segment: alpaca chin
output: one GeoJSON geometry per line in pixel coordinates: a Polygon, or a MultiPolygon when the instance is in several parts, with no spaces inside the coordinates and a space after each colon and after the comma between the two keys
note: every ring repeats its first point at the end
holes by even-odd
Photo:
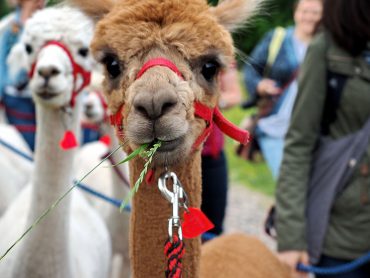
{"type": "Polygon", "coordinates": [[[30,83],[30,87],[33,92],[33,98],[35,102],[55,109],[68,105],[71,99],[72,94],[72,90],[71,86],[68,85],[69,88],[55,88],[57,89],[43,88],[44,87],[38,85],[37,78],[33,78],[30,83]]]}

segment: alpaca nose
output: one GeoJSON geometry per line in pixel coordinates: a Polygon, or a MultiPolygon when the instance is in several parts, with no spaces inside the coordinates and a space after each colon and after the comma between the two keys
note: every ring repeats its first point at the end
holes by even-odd
{"type": "Polygon", "coordinates": [[[88,103],[85,105],[85,109],[88,110],[92,110],[93,108],[93,104],[92,103],[88,103]]]}
{"type": "Polygon", "coordinates": [[[50,65],[48,66],[43,66],[39,67],[37,71],[39,75],[45,79],[46,80],[50,79],[51,77],[56,76],[59,74],[60,74],[60,70],[55,67],[55,66],[50,65]]]}
{"type": "Polygon", "coordinates": [[[178,100],[174,92],[169,91],[165,90],[161,90],[156,92],[155,94],[149,93],[147,94],[143,93],[139,94],[135,97],[133,105],[138,113],[147,118],[151,120],[157,119],[173,110],[173,109],[177,104],[178,100]]]}

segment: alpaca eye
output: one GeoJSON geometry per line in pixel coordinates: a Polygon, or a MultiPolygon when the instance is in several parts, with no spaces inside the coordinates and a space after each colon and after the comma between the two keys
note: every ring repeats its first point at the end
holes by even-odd
{"type": "Polygon", "coordinates": [[[217,62],[213,61],[209,61],[204,64],[202,68],[201,73],[205,79],[206,81],[211,82],[218,72],[220,66],[217,62]]]}
{"type": "Polygon", "coordinates": [[[30,44],[26,44],[25,47],[25,49],[28,55],[29,54],[30,55],[33,51],[33,49],[31,45],[30,44]]]}
{"type": "Polygon", "coordinates": [[[78,54],[83,57],[87,57],[88,53],[89,53],[89,49],[87,48],[81,48],[78,50],[78,54]]]}
{"type": "Polygon", "coordinates": [[[111,79],[115,79],[117,77],[121,74],[121,70],[119,62],[114,56],[108,55],[102,61],[105,66],[108,73],[111,79]]]}

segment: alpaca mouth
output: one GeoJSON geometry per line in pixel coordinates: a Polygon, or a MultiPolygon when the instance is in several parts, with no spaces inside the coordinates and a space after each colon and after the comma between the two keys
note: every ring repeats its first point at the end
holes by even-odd
{"type": "Polygon", "coordinates": [[[91,111],[87,110],[86,112],[85,110],[85,114],[87,118],[91,119],[95,119],[98,115],[98,113],[91,111]]]}
{"type": "Polygon", "coordinates": [[[39,91],[38,93],[37,91],[37,95],[41,98],[45,100],[48,100],[57,96],[58,96],[58,94],[53,92],[47,91],[39,91]]]}
{"type": "Polygon", "coordinates": [[[161,139],[161,146],[158,150],[158,152],[169,152],[173,151],[184,142],[184,136],[171,140],[167,141],[162,141],[161,139]]]}

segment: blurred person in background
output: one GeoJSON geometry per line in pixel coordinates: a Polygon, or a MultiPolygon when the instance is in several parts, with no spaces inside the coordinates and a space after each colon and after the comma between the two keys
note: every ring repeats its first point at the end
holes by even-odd
{"type": "Polygon", "coordinates": [[[11,13],[5,17],[0,21],[0,96],[2,95],[5,89],[6,85],[10,85],[12,81],[9,76],[8,69],[6,62],[10,50],[15,44],[18,40],[22,31],[22,28],[27,19],[37,10],[43,8],[45,4],[45,0],[20,0],[18,1],[9,1],[9,5],[15,7],[15,11],[11,13]]]}
{"type": "MultiPolygon", "coordinates": [[[[212,222],[216,226],[208,232],[219,235],[223,232],[223,223],[227,202],[228,179],[227,164],[227,160],[224,151],[224,138],[220,129],[214,125],[214,128],[206,141],[202,153],[202,203],[201,208],[202,210],[212,222]]],[[[228,68],[222,72],[221,72],[219,81],[221,92],[219,102],[219,109],[227,109],[239,104],[240,104],[242,95],[238,75],[238,73],[235,62],[228,68]]]]}
{"type": "MultiPolygon", "coordinates": [[[[28,80],[28,74],[24,71],[17,73],[13,76],[10,75],[7,63],[7,58],[11,49],[17,42],[21,34],[23,26],[27,20],[35,12],[45,6],[46,0],[19,0],[17,1],[9,1],[10,6],[15,7],[15,11],[4,17],[0,22],[0,99],[5,109],[6,119],[8,123],[14,125],[23,136],[30,148],[34,150],[35,130],[35,111],[33,102],[27,90],[28,80]]],[[[29,53],[33,49],[26,49],[29,53]]]]}
{"type": "Polygon", "coordinates": [[[322,15],[322,0],[300,0],[296,2],[294,12],[294,21],[295,25],[284,29],[279,27],[271,31],[260,41],[251,54],[249,62],[245,67],[244,74],[244,78],[250,97],[250,101],[245,106],[245,108],[256,105],[258,109],[256,127],[254,133],[258,144],[274,178],[277,178],[282,157],[284,138],[289,124],[291,112],[297,90],[297,80],[299,66],[303,60],[308,46],[315,32],[322,15]]]}
{"type": "MultiPolygon", "coordinates": [[[[313,234],[307,232],[311,221],[318,225],[318,219],[310,219],[306,217],[309,205],[307,197],[314,153],[318,146],[319,139],[323,134],[334,140],[340,140],[362,129],[367,124],[370,116],[370,0],[325,0],[323,16],[323,32],[316,37],[310,46],[301,69],[298,92],[292,115],[290,127],[287,133],[283,159],[280,172],[276,194],[277,204],[277,234],[279,258],[292,269],[292,277],[307,277],[295,270],[298,262],[308,263],[308,252],[314,244],[308,244],[308,238],[313,234]]],[[[357,258],[370,251],[369,232],[370,228],[370,145],[368,141],[359,160],[353,165],[354,169],[343,190],[335,195],[328,214],[328,219],[324,232],[320,255],[315,259],[310,252],[310,262],[323,267],[341,265],[357,258]]],[[[370,278],[370,263],[368,262],[353,271],[335,275],[336,278],[370,278]]],[[[316,278],[327,277],[318,274],[316,278]]]]}

